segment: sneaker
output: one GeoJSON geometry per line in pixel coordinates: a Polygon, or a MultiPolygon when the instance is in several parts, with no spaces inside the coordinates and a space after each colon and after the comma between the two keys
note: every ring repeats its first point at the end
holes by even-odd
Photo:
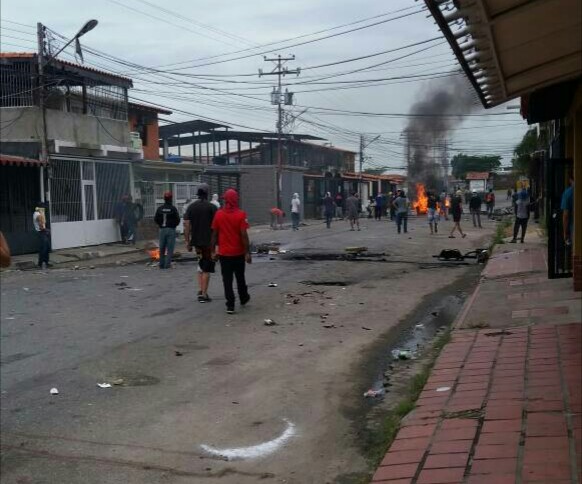
{"type": "Polygon", "coordinates": [[[197,298],[199,303],[204,303],[206,302],[205,297],[201,294],[199,294],[197,298]]]}
{"type": "Polygon", "coordinates": [[[212,299],[207,295],[203,296],[201,296],[202,300],[202,301],[199,302],[207,303],[212,301],[212,299]]]}
{"type": "Polygon", "coordinates": [[[516,239],[512,239],[512,240],[508,242],[510,243],[516,243],[517,242],[516,239]]]}
{"type": "Polygon", "coordinates": [[[226,313],[229,314],[234,314],[235,310],[234,312],[234,308],[227,308],[226,313]]]}
{"type": "Polygon", "coordinates": [[[250,300],[250,295],[248,295],[244,298],[245,299],[241,298],[240,303],[241,306],[245,306],[250,300]]]}

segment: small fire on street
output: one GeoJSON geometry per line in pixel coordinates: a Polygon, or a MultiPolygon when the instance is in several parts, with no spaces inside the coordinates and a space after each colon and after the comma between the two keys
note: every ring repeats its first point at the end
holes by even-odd
{"type": "Polygon", "coordinates": [[[415,210],[418,215],[426,214],[428,211],[428,197],[426,193],[425,185],[421,183],[417,183],[415,189],[416,187],[416,200],[412,204],[413,209],[415,210]]]}
{"type": "Polygon", "coordinates": [[[153,261],[159,261],[160,257],[160,252],[159,248],[155,248],[147,251],[153,261]]]}

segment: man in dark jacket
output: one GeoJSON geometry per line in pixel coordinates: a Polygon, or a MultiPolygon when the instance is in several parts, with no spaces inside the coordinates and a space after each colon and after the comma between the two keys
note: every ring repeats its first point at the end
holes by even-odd
{"type": "Polygon", "coordinates": [[[172,193],[168,191],[164,193],[164,204],[157,208],[154,218],[155,223],[160,227],[159,240],[160,259],[159,264],[160,269],[170,269],[176,238],[176,228],[180,222],[180,217],[177,209],[172,204],[172,193]]]}
{"type": "Polygon", "coordinates": [[[480,215],[481,213],[481,209],[482,201],[478,194],[477,194],[476,190],[472,190],[472,196],[469,202],[470,213],[472,214],[472,218],[474,227],[482,228],[480,215]]]}

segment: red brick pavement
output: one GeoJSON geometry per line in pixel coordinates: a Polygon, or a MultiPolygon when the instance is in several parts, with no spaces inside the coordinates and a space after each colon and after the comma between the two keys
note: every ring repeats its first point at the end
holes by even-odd
{"type": "Polygon", "coordinates": [[[582,457],[582,324],[545,324],[501,330],[455,331],[451,342],[443,350],[418,400],[416,409],[406,420],[373,478],[374,483],[411,484],[464,483],[468,484],[541,483],[581,483],[582,457]]]}

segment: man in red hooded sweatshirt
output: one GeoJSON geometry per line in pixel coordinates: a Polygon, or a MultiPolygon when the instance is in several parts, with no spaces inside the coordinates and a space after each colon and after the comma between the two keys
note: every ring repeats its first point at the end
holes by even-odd
{"type": "Polygon", "coordinates": [[[224,195],[224,207],[217,211],[212,223],[212,239],[211,244],[213,259],[217,259],[216,248],[218,244],[218,258],[220,262],[226,301],[227,313],[233,315],[235,306],[235,295],[233,289],[233,275],[236,279],[239,298],[242,307],[249,302],[250,298],[245,278],[245,263],[252,263],[249,247],[249,239],[247,231],[249,227],[246,213],[238,207],[239,200],[238,193],[233,189],[228,189],[224,195]]]}

